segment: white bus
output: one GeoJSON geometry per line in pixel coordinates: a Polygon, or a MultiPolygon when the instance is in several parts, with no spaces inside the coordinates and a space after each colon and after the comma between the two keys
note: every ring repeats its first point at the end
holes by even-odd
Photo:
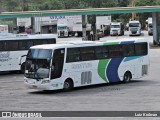
{"type": "Polygon", "coordinates": [[[10,71],[21,70],[22,72],[24,71],[25,61],[25,55],[26,55],[29,48],[34,45],[47,44],[52,44],[56,43],[56,36],[49,34],[38,34],[34,35],[20,34],[14,34],[9,33],[5,34],[0,34],[0,72],[5,71],[10,71]]]}
{"type": "Polygon", "coordinates": [[[26,64],[25,68],[24,81],[25,85],[29,88],[37,89],[42,90],[55,90],[60,89],[69,90],[75,87],[91,85],[96,84],[116,82],[121,81],[128,82],[132,79],[138,79],[148,74],[149,60],[149,47],[148,43],[146,39],[135,38],[131,40],[110,41],[106,42],[93,42],[89,41],[77,43],[60,44],[46,45],[40,45],[31,47],[28,52],[26,59],[26,64]]]}

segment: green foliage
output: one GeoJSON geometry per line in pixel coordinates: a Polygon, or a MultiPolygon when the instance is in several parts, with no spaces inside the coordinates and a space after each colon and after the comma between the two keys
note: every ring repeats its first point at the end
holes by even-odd
{"type": "Polygon", "coordinates": [[[7,11],[11,12],[16,11],[22,11],[21,7],[22,9],[22,2],[21,1],[23,0],[1,0],[2,7],[2,11],[7,11]]]}
{"type": "Polygon", "coordinates": [[[157,1],[158,1],[160,0],[155,1],[157,0],[136,0],[135,2],[136,6],[146,6],[157,5],[157,1]]]}
{"type": "Polygon", "coordinates": [[[9,20],[0,20],[0,25],[6,25],[13,26],[14,25],[13,21],[9,20]]]}
{"type": "MultiPolygon", "coordinates": [[[[28,1],[28,9],[29,11],[36,10],[51,10],[68,9],[75,9],[92,8],[98,8],[115,7],[127,7],[129,4],[130,0],[0,0],[2,3],[3,12],[4,11],[11,11],[9,12],[18,11],[23,11],[24,1],[28,1]]],[[[135,0],[136,7],[137,6],[145,6],[156,5],[160,5],[160,0],[135,0]]]]}

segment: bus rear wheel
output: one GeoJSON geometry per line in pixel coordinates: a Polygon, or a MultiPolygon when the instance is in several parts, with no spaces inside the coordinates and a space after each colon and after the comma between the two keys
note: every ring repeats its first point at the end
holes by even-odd
{"type": "Polygon", "coordinates": [[[68,91],[72,90],[73,86],[73,81],[71,79],[67,79],[64,83],[63,89],[64,91],[68,91]]]}
{"type": "Polygon", "coordinates": [[[126,72],[124,75],[123,80],[123,82],[127,83],[125,82],[130,82],[132,77],[130,72],[126,72]]]}

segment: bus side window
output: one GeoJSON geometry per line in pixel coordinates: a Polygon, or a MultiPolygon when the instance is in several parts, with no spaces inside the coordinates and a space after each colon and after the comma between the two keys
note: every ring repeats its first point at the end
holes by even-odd
{"type": "Polygon", "coordinates": [[[40,43],[44,44],[48,44],[48,40],[44,39],[40,40],[43,42],[40,43]]]}
{"type": "Polygon", "coordinates": [[[108,58],[109,54],[108,47],[106,46],[97,46],[96,48],[95,46],[95,51],[96,59],[104,59],[108,58]]]}
{"type": "Polygon", "coordinates": [[[135,54],[134,45],[132,44],[133,45],[129,44],[131,45],[124,44],[126,45],[122,45],[123,51],[123,55],[127,57],[128,56],[134,56],[135,54]]]}
{"type": "Polygon", "coordinates": [[[67,63],[72,62],[76,62],[80,61],[80,52],[79,48],[68,48],[67,50],[67,54],[66,61],[67,63]]]}
{"type": "Polygon", "coordinates": [[[110,57],[122,57],[123,56],[122,47],[121,45],[113,45],[109,46],[109,49],[110,57]]]}
{"type": "Polygon", "coordinates": [[[55,44],[56,43],[56,39],[54,38],[46,40],[48,41],[48,44],[55,44]]]}
{"type": "Polygon", "coordinates": [[[33,41],[34,46],[35,45],[39,45],[42,44],[41,39],[36,39],[34,40],[33,41]]]}
{"type": "Polygon", "coordinates": [[[148,46],[147,48],[147,43],[139,43],[135,44],[135,51],[136,55],[140,56],[143,55],[147,55],[148,53],[147,52],[148,46]]]}
{"type": "Polygon", "coordinates": [[[102,53],[103,51],[103,58],[108,58],[109,56],[109,54],[108,47],[106,46],[101,47],[103,48],[102,51],[103,49],[102,53]]]}
{"type": "Polygon", "coordinates": [[[27,50],[27,41],[25,40],[21,41],[19,41],[19,49],[22,50],[27,50]]]}
{"type": "Polygon", "coordinates": [[[19,41],[19,49],[22,50],[28,50],[32,45],[33,47],[33,42],[28,40],[22,40],[24,41],[19,41]]]}
{"type": "Polygon", "coordinates": [[[0,51],[3,51],[3,42],[0,42],[0,51]]]}
{"type": "Polygon", "coordinates": [[[26,41],[26,49],[29,49],[32,45],[33,47],[33,42],[31,41],[26,41]]]}
{"type": "Polygon", "coordinates": [[[9,41],[4,41],[3,43],[4,47],[3,45],[4,50],[3,48],[4,51],[9,51],[8,42],[9,41]]]}
{"type": "Polygon", "coordinates": [[[95,59],[95,54],[94,47],[82,47],[80,48],[81,56],[82,61],[95,60],[96,58],[95,59]]]}
{"type": "Polygon", "coordinates": [[[95,49],[95,53],[96,59],[103,59],[103,49],[102,48],[104,47],[100,46],[96,46],[95,49]]]}
{"type": "Polygon", "coordinates": [[[17,51],[18,49],[18,41],[8,41],[8,49],[11,51],[17,51]]]}

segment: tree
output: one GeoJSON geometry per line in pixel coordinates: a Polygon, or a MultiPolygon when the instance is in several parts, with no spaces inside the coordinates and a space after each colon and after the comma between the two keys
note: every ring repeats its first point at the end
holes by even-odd
{"type": "MultiPolygon", "coordinates": [[[[156,0],[137,0],[135,2],[136,7],[137,6],[148,6],[157,5],[156,2],[156,0]]],[[[158,1],[160,0],[157,0],[158,1]]]]}
{"type": "Polygon", "coordinates": [[[131,0],[118,0],[118,7],[127,7],[129,5],[130,1],[131,0]]]}
{"type": "Polygon", "coordinates": [[[23,0],[23,11],[28,11],[28,1],[30,0],[23,0]]]}
{"type": "Polygon", "coordinates": [[[17,1],[13,0],[8,0],[10,1],[6,0],[0,0],[2,1],[2,5],[4,9],[2,10],[11,12],[18,11],[22,11],[22,0],[15,0],[17,1]]]}

